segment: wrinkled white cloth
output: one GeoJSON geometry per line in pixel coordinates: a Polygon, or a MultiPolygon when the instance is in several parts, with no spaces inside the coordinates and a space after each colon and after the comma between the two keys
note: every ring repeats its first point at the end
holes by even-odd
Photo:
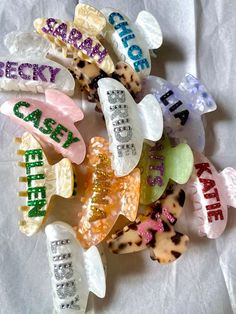
{"type": "MultiPolygon", "coordinates": [[[[163,32],[164,42],[152,64],[152,74],[160,76],[177,84],[181,81],[186,72],[197,75],[213,95],[218,106],[218,110],[206,116],[207,128],[206,153],[220,170],[227,166],[236,167],[236,109],[235,105],[236,93],[236,63],[233,50],[236,49],[236,0],[197,0],[119,0],[83,0],[88,3],[100,8],[107,6],[117,8],[134,20],[140,10],[147,9],[158,19],[163,32]]],[[[224,234],[217,240],[200,239],[195,236],[191,223],[192,216],[191,209],[187,205],[178,225],[178,230],[189,235],[190,239],[189,250],[174,264],[163,266],[150,260],[148,251],[134,254],[117,256],[106,251],[108,267],[107,280],[107,294],[105,299],[94,298],[95,302],[91,306],[92,312],[108,314],[152,313],[163,314],[202,314],[227,314],[236,313],[236,242],[236,210],[229,208],[229,220],[224,234]]],[[[18,231],[16,209],[19,204],[17,196],[20,186],[17,182],[18,171],[15,152],[17,148],[12,142],[14,136],[22,131],[1,115],[0,120],[0,192],[0,314],[48,314],[53,313],[49,270],[46,252],[45,236],[42,232],[28,239],[18,231]]],[[[3,35],[10,31],[19,30],[33,30],[32,24],[34,19],[41,16],[72,20],[76,1],[47,0],[0,0],[0,37],[2,42],[3,35]]],[[[94,111],[94,105],[83,100],[81,106],[86,115],[80,129],[86,141],[97,134],[105,134],[104,123],[100,115],[94,111]]],[[[75,221],[76,211],[63,203],[63,209],[67,208],[66,212],[53,210],[51,220],[63,219],[67,222],[75,221]]],[[[0,97],[1,103],[14,94],[1,92],[0,97]]],[[[1,53],[5,52],[1,44],[1,53]]]]}

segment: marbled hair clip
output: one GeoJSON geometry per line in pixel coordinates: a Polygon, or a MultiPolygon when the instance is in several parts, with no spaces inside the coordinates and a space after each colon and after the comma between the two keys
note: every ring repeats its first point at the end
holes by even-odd
{"type": "Polygon", "coordinates": [[[106,17],[108,24],[105,30],[105,37],[112,46],[115,53],[119,59],[131,65],[133,69],[143,77],[149,75],[151,70],[151,62],[149,50],[160,48],[163,39],[160,27],[157,21],[153,15],[146,11],[141,11],[134,23],[130,21],[128,17],[116,10],[111,8],[105,8],[101,10],[106,17]]]}
{"type": "Polygon", "coordinates": [[[19,192],[19,196],[24,197],[27,199],[26,205],[20,207],[24,219],[20,221],[20,231],[29,236],[31,236],[37,232],[45,222],[47,220],[51,199],[53,195],[58,195],[65,198],[71,197],[73,193],[74,179],[73,169],[70,161],[65,158],[53,166],[49,164],[40,145],[34,137],[29,133],[24,133],[22,137],[17,139],[17,141],[20,145],[18,152],[17,150],[18,155],[23,156],[23,162],[19,162],[19,165],[25,169],[25,175],[19,178],[19,181],[26,184],[26,190],[19,192]]]}
{"type": "Polygon", "coordinates": [[[138,98],[139,99],[148,93],[154,94],[161,106],[163,111],[165,128],[169,136],[182,140],[187,141],[191,148],[202,153],[205,145],[205,130],[201,119],[201,115],[216,110],[216,105],[213,99],[198,79],[189,74],[188,73],[178,87],[158,77],[150,76],[142,81],[142,90],[138,98]]]}
{"type": "Polygon", "coordinates": [[[57,89],[69,95],[73,95],[75,84],[74,79],[70,72],[66,68],[59,64],[46,58],[45,56],[49,48],[49,44],[37,34],[33,33],[12,32],[6,35],[4,42],[10,53],[0,56],[0,90],[11,91],[25,91],[43,93],[48,88],[57,89]]]}
{"type": "Polygon", "coordinates": [[[163,264],[174,261],[182,255],[186,250],[189,239],[187,235],[177,232],[174,227],[175,224],[182,211],[185,199],[185,192],[178,187],[174,190],[170,189],[168,192],[166,197],[155,203],[152,207],[148,207],[145,214],[140,214],[135,222],[130,224],[112,236],[112,239],[108,241],[108,247],[113,253],[118,254],[131,253],[141,251],[148,248],[150,251],[150,255],[151,259],[163,264]]]}
{"type": "MultiPolygon", "coordinates": [[[[88,100],[92,102],[96,102],[100,109],[99,103],[99,99],[97,91],[98,85],[98,80],[105,77],[109,76],[94,63],[92,63],[76,58],[70,67],[70,71],[71,70],[75,76],[82,91],[88,92],[87,93],[88,100]]],[[[124,86],[130,92],[133,97],[139,92],[141,91],[141,80],[137,73],[133,69],[130,65],[127,64],[120,60],[116,65],[114,72],[110,76],[115,79],[121,82],[124,86]]]]}
{"type": "Polygon", "coordinates": [[[83,119],[83,113],[73,100],[64,94],[56,90],[46,90],[45,92],[46,102],[42,102],[35,99],[19,98],[12,99],[1,105],[0,112],[10,117],[14,121],[25,128],[34,135],[35,135],[40,139],[49,143],[52,144],[56,151],[69,159],[74,163],[79,164],[84,160],[86,151],[84,140],[75,126],[74,123],[83,119]]]}
{"type": "Polygon", "coordinates": [[[91,139],[88,151],[88,169],[85,194],[82,199],[83,205],[82,210],[79,214],[79,220],[77,232],[77,237],[82,245],[86,248],[92,245],[96,245],[104,239],[109,234],[119,215],[125,216],[128,220],[133,221],[136,219],[139,203],[140,185],[140,173],[139,169],[134,169],[128,176],[122,177],[116,177],[111,166],[111,154],[109,151],[109,144],[104,138],[96,137],[91,139]]]}
{"type": "Polygon", "coordinates": [[[172,148],[168,136],[164,135],[160,141],[156,142],[154,146],[144,143],[143,148],[142,155],[138,166],[141,172],[141,182],[140,203],[148,205],[154,202],[160,198],[164,192],[170,179],[178,184],[182,184],[186,183],[192,174],[193,164],[193,154],[189,146],[183,143],[172,148]]]}
{"type": "Polygon", "coordinates": [[[104,299],[106,288],[106,280],[102,261],[98,249],[94,246],[86,251],[82,248],[79,242],[76,238],[76,234],[72,227],[62,222],[56,222],[49,225],[44,229],[47,237],[47,243],[49,262],[51,273],[51,280],[52,284],[54,309],[57,314],[62,313],[75,313],[84,314],[86,309],[89,293],[91,291],[99,297],[104,299]]]}
{"type": "Polygon", "coordinates": [[[226,227],[228,215],[228,207],[232,206],[232,207],[236,208],[236,170],[229,167],[225,168],[222,172],[218,173],[213,164],[203,155],[199,153],[194,153],[194,170],[193,175],[187,186],[188,193],[193,200],[194,212],[198,218],[199,232],[200,236],[206,236],[209,238],[214,239],[220,236],[226,227]]]}
{"type": "Polygon", "coordinates": [[[119,82],[110,78],[103,78],[98,81],[98,92],[102,109],[105,119],[110,142],[110,150],[113,156],[112,162],[112,166],[117,176],[124,176],[130,173],[138,164],[141,154],[144,139],[155,141],[159,140],[161,138],[163,130],[163,121],[162,112],[157,100],[153,95],[146,95],[138,105],[124,86],[119,82]]]}
{"type": "Polygon", "coordinates": [[[105,72],[109,74],[114,71],[114,65],[112,60],[108,53],[107,49],[103,47],[97,37],[106,25],[106,20],[102,13],[90,5],[84,4],[77,4],[75,11],[75,15],[74,22],[67,22],[52,18],[39,18],[34,21],[34,26],[37,32],[54,44],[56,48],[61,49],[66,56],[71,55],[75,58],[79,57],[83,60],[86,60],[90,62],[94,62],[105,72]]]}

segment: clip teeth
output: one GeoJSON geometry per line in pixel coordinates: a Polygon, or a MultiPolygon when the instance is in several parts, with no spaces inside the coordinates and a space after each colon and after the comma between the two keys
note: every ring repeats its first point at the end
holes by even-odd
{"type": "Polygon", "coordinates": [[[27,184],[27,177],[19,177],[19,182],[26,182],[27,184]]]}
{"type": "Polygon", "coordinates": [[[18,196],[23,197],[28,197],[28,192],[26,191],[20,191],[18,194],[18,196]]]}
{"type": "Polygon", "coordinates": [[[17,155],[23,156],[25,154],[25,150],[17,150],[17,155]]]}
{"type": "Polygon", "coordinates": [[[22,142],[22,138],[20,137],[16,137],[15,140],[16,145],[17,144],[21,144],[22,142]]]}
{"type": "Polygon", "coordinates": [[[27,206],[21,206],[20,205],[19,210],[24,212],[29,210],[29,207],[27,206]]]}
{"type": "Polygon", "coordinates": [[[26,167],[26,163],[24,162],[18,162],[18,166],[24,168],[26,167]]]}
{"type": "Polygon", "coordinates": [[[20,222],[19,220],[19,225],[21,226],[25,226],[27,222],[25,220],[21,220],[20,222]]]}

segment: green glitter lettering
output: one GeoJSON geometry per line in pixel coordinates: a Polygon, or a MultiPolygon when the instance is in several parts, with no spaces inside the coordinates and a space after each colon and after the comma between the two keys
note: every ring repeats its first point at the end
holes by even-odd
{"type": "Polygon", "coordinates": [[[60,143],[60,139],[57,137],[58,135],[63,136],[64,134],[60,131],[62,130],[66,132],[68,131],[63,125],[59,124],[58,124],[54,131],[52,132],[50,136],[55,142],[60,143]]]}
{"type": "Polygon", "coordinates": [[[29,175],[27,176],[28,186],[31,187],[32,181],[36,180],[40,180],[45,179],[45,175],[43,174],[35,174],[33,175],[29,175]]]}
{"type": "Polygon", "coordinates": [[[69,131],[67,140],[66,141],[63,146],[63,148],[67,148],[73,143],[80,141],[80,139],[76,137],[73,137],[73,133],[70,131],[69,131]]]}
{"type": "Polygon", "coordinates": [[[18,102],[14,105],[13,110],[13,111],[15,115],[16,116],[21,119],[24,119],[24,115],[20,112],[19,113],[19,108],[22,107],[26,107],[26,108],[30,107],[30,104],[26,102],[21,101],[19,102],[18,102]]]}
{"type": "Polygon", "coordinates": [[[34,149],[30,150],[27,150],[25,153],[25,161],[28,162],[29,162],[29,157],[33,158],[31,159],[34,160],[35,160],[36,156],[38,157],[38,160],[42,160],[43,158],[43,153],[42,149],[34,149]]]}
{"type": "Polygon", "coordinates": [[[31,168],[39,167],[43,166],[44,162],[43,164],[43,161],[36,161],[38,162],[34,162],[26,163],[26,174],[29,175],[31,171],[31,168]]]}
{"type": "Polygon", "coordinates": [[[46,187],[44,186],[40,187],[32,187],[28,188],[28,199],[31,200],[32,198],[32,196],[33,194],[35,199],[39,198],[39,193],[41,194],[41,198],[44,199],[46,198],[46,187]]]}
{"type": "Polygon", "coordinates": [[[24,121],[29,122],[33,122],[34,127],[37,128],[39,127],[40,120],[42,115],[42,111],[41,111],[38,109],[37,109],[31,113],[26,117],[25,116],[24,121]]]}
{"type": "Polygon", "coordinates": [[[51,133],[53,129],[51,125],[57,124],[56,123],[56,121],[55,120],[50,118],[46,118],[44,121],[44,124],[45,128],[41,127],[38,129],[44,134],[49,134],[51,133]]]}
{"type": "Polygon", "coordinates": [[[46,215],[46,211],[44,210],[40,210],[47,204],[46,199],[41,199],[43,200],[38,200],[28,201],[28,206],[34,206],[28,213],[28,217],[39,217],[44,216],[46,215]]]}

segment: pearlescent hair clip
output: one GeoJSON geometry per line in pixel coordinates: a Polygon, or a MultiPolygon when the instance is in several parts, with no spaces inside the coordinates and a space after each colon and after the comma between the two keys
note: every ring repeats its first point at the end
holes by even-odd
{"type": "Polygon", "coordinates": [[[236,208],[236,170],[229,167],[224,169],[222,172],[218,173],[213,164],[203,155],[199,153],[194,153],[194,170],[193,175],[187,186],[188,193],[193,200],[194,210],[199,223],[199,235],[214,239],[220,236],[223,232],[226,226],[228,217],[228,207],[232,206],[232,207],[236,208]]]}
{"type": "Polygon", "coordinates": [[[112,60],[108,53],[107,49],[102,46],[97,37],[106,25],[106,20],[102,13],[90,5],[84,4],[77,4],[75,11],[75,15],[74,22],[67,22],[52,18],[39,18],[34,21],[34,26],[37,32],[54,44],[56,48],[62,49],[63,53],[67,56],[71,54],[75,58],[79,58],[93,63],[94,62],[105,72],[109,74],[114,71],[114,65],[112,60]]]}
{"type": "Polygon", "coordinates": [[[118,254],[131,253],[141,251],[148,248],[150,252],[151,259],[163,264],[174,261],[182,255],[187,250],[187,244],[189,240],[188,236],[187,236],[174,230],[174,225],[181,214],[185,199],[185,195],[184,191],[177,187],[174,191],[172,188],[167,191],[167,196],[159,201],[154,206],[146,208],[146,213],[139,215],[137,220],[125,227],[112,236],[112,239],[108,241],[108,247],[113,253],[118,254]]]}
{"type": "Polygon", "coordinates": [[[153,95],[148,95],[138,104],[134,101],[132,97],[125,87],[119,82],[110,78],[103,78],[98,81],[98,92],[102,109],[105,119],[109,137],[110,147],[113,157],[112,162],[112,166],[117,176],[124,176],[130,173],[138,164],[141,154],[144,139],[155,141],[160,140],[163,130],[163,121],[162,112],[157,100],[153,95]]]}
{"type": "Polygon", "coordinates": [[[204,150],[205,142],[205,130],[201,119],[201,115],[216,110],[216,105],[213,99],[199,80],[188,73],[178,87],[158,77],[151,76],[142,80],[142,90],[138,98],[139,100],[148,93],[153,94],[159,102],[162,108],[164,120],[165,129],[169,136],[180,140],[181,141],[187,141],[191,148],[197,151],[201,152],[204,150]]]}
{"type": "Polygon", "coordinates": [[[51,278],[52,284],[54,309],[57,314],[63,313],[67,314],[72,313],[84,314],[85,313],[89,292],[91,291],[99,297],[104,299],[106,288],[106,283],[103,265],[98,249],[94,246],[86,251],[82,248],[79,242],[76,238],[76,234],[72,227],[62,222],[56,222],[49,225],[44,229],[47,237],[47,243],[49,262],[51,273],[51,278]]]}
{"type": "Polygon", "coordinates": [[[45,56],[49,48],[49,44],[37,34],[33,33],[12,32],[5,36],[4,42],[10,53],[7,54],[0,57],[0,90],[11,91],[25,91],[43,93],[47,88],[58,89],[68,95],[73,95],[75,84],[73,77],[69,71],[61,65],[46,58],[45,56]]]}
{"type": "Polygon", "coordinates": [[[45,92],[46,102],[42,102],[35,99],[21,98],[16,98],[5,102],[0,108],[0,112],[10,117],[14,121],[25,128],[40,139],[49,143],[52,144],[56,151],[69,159],[76,164],[80,164],[84,160],[86,151],[84,140],[75,126],[74,123],[83,119],[83,113],[73,100],[64,94],[56,90],[46,90],[45,92]]]}
{"type": "MultiPolygon", "coordinates": [[[[73,60],[72,64],[69,69],[72,71],[76,78],[82,91],[87,92],[87,96],[89,101],[99,103],[99,99],[97,91],[98,85],[98,80],[105,77],[108,77],[108,75],[98,67],[95,63],[91,63],[78,58],[73,60]]],[[[141,91],[141,81],[137,73],[133,69],[132,67],[122,61],[121,61],[116,64],[115,71],[111,74],[111,77],[121,82],[124,86],[130,92],[133,97],[139,92],[141,91]]]]}
{"type": "Polygon", "coordinates": [[[149,75],[151,70],[151,62],[149,50],[159,48],[162,43],[162,33],[159,24],[153,15],[146,11],[141,11],[136,19],[135,23],[131,22],[123,13],[111,8],[104,8],[102,11],[106,17],[108,25],[105,30],[105,37],[112,46],[115,53],[119,59],[131,65],[133,69],[143,77],[149,75]]]}
{"type": "Polygon", "coordinates": [[[19,181],[26,184],[26,191],[19,192],[19,196],[24,197],[27,199],[26,205],[20,207],[24,219],[20,221],[20,231],[30,237],[38,231],[47,219],[50,208],[50,202],[53,195],[58,195],[65,198],[71,197],[73,193],[74,181],[73,169],[70,161],[65,158],[56,164],[50,166],[40,145],[30,133],[24,133],[22,137],[17,139],[17,141],[20,145],[18,152],[17,150],[18,155],[23,156],[23,162],[19,162],[19,165],[25,169],[25,175],[19,178],[19,181]]]}
{"type": "Polygon", "coordinates": [[[192,174],[193,164],[193,154],[190,148],[187,144],[180,144],[172,148],[168,136],[164,135],[160,141],[156,142],[154,146],[144,143],[143,148],[142,155],[138,166],[141,172],[141,184],[140,203],[148,205],[154,202],[160,198],[164,192],[170,179],[178,184],[182,184],[186,183],[192,174]]]}
{"type": "Polygon", "coordinates": [[[111,154],[109,151],[109,144],[104,138],[96,137],[91,139],[88,151],[88,166],[85,195],[82,199],[83,205],[82,210],[79,214],[79,220],[77,232],[77,236],[83,246],[86,248],[92,245],[96,245],[103,240],[109,234],[119,215],[125,216],[128,220],[133,221],[136,219],[139,203],[140,185],[140,173],[139,169],[134,169],[128,176],[122,177],[116,177],[111,166],[111,154]]]}

